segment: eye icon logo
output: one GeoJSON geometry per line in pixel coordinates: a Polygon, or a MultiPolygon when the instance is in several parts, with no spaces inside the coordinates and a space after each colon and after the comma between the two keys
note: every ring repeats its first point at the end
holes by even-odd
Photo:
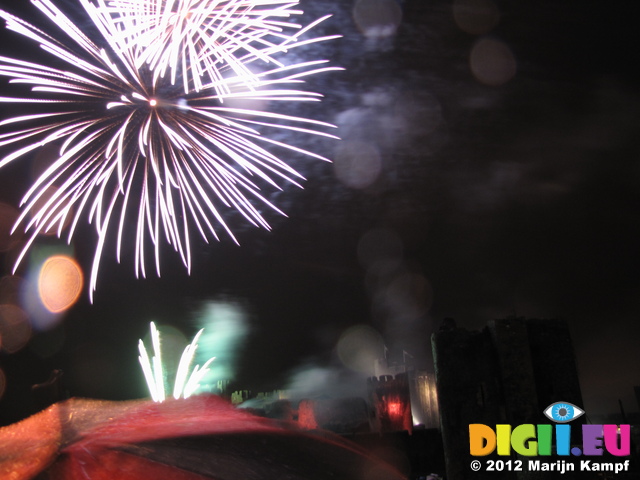
{"type": "Polygon", "coordinates": [[[566,423],[576,419],[584,414],[584,410],[568,402],[557,402],[548,406],[543,413],[551,420],[557,423],[566,423]]]}

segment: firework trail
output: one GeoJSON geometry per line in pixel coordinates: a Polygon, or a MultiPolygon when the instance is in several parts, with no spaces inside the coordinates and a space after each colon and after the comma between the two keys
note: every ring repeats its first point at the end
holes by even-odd
{"type": "MultiPolygon", "coordinates": [[[[182,354],[177,370],[174,386],[173,395],[174,399],[187,398],[197,392],[200,387],[200,383],[209,371],[209,365],[214,361],[215,357],[209,359],[202,366],[198,365],[190,371],[190,367],[198,346],[198,341],[204,330],[202,328],[195,336],[191,343],[186,346],[182,354]]],[[[161,342],[160,333],[152,321],[150,325],[153,350],[153,356],[150,358],[143,340],[139,340],[139,359],[151,397],[155,402],[162,402],[166,400],[165,385],[165,375],[161,355],[161,342]]]]}
{"type": "Polygon", "coordinates": [[[300,36],[328,17],[321,18],[303,28],[298,24],[282,20],[304,13],[293,8],[298,4],[289,0],[167,0],[161,1],[111,0],[106,2],[99,0],[93,9],[94,15],[105,20],[102,24],[108,35],[117,40],[121,52],[128,51],[133,55],[136,68],[141,68],[146,64],[154,73],[154,82],[169,72],[172,84],[176,83],[177,77],[182,79],[185,92],[202,90],[204,81],[213,82],[220,95],[230,93],[228,86],[223,80],[226,71],[235,75],[245,87],[251,90],[260,85],[260,80],[247,66],[254,62],[259,61],[285,67],[277,58],[278,54],[299,46],[327,39],[313,38],[299,40],[300,36]]]}
{"type": "Polygon", "coordinates": [[[95,290],[101,257],[109,234],[116,235],[118,262],[125,231],[134,230],[135,273],[145,277],[145,260],[149,239],[158,276],[160,272],[159,246],[163,238],[178,252],[189,271],[191,266],[190,240],[193,229],[205,239],[218,238],[217,227],[236,239],[223,217],[224,208],[238,211],[253,225],[270,228],[254,202],[282,213],[260,193],[260,184],[279,189],[278,180],[297,184],[301,176],[267,148],[277,147],[325,160],[322,156],[262,135],[261,130],[270,128],[333,137],[324,130],[334,126],[323,122],[254,109],[233,107],[231,100],[318,102],[322,95],[295,88],[309,75],[337,69],[320,60],[283,65],[272,56],[285,49],[332,38],[297,39],[308,27],[298,28],[296,35],[287,36],[266,7],[273,3],[276,17],[289,12],[295,2],[279,5],[278,1],[165,2],[116,0],[108,3],[79,0],[99,34],[90,37],[49,0],[31,0],[56,29],[49,34],[0,9],[8,28],[35,42],[50,56],[51,66],[0,56],[0,76],[8,77],[11,83],[30,85],[32,96],[0,97],[1,103],[34,104],[37,111],[1,121],[0,146],[12,145],[17,148],[0,160],[0,168],[48,143],[59,146],[59,156],[28,190],[22,201],[22,213],[16,226],[23,224],[30,237],[16,264],[20,262],[39,233],[54,230],[71,240],[82,216],[95,225],[98,236],[90,279],[90,298],[95,290]],[[252,62],[263,68],[250,70],[252,62]],[[177,77],[184,78],[180,85],[174,84],[177,77]],[[260,14],[254,6],[265,6],[260,14]],[[212,41],[219,33],[220,42],[212,41]],[[151,43],[153,48],[140,48],[151,43]]]}

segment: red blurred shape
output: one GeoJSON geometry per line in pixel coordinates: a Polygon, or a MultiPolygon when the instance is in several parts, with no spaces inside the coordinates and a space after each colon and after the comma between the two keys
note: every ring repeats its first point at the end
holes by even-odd
{"type": "Polygon", "coordinates": [[[314,410],[314,404],[313,400],[308,399],[304,399],[300,401],[298,409],[298,422],[301,428],[311,430],[318,428],[318,425],[314,410]]]}
{"type": "Polygon", "coordinates": [[[304,432],[287,423],[283,423],[252,415],[215,396],[204,395],[182,400],[170,400],[158,404],[147,400],[120,402],[74,399],[56,404],[21,422],[0,429],[0,478],[8,480],[29,480],[39,475],[50,480],[205,480],[266,480],[286,478],[290,480],[361,479],[363,472],[376,472],[375,479],[400,480],[405,477],[387,465],[371,457],[358,447],[334,435],[304,432]]]}
{"type": "Polygon", "coordinates": [[[402,404],[398,402],[389,402],[387,405],[387,409],[390,417],[398,417],[402,415],[403,413],[402,404]]]}

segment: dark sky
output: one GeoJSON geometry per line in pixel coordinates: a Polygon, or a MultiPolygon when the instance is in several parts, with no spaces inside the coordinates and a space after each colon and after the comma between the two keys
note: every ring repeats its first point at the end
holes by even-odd
{"type": "MultiPolygon", "coordinates": [[[[347,69],[312,79],[309,87],[326,95],[322,105],[294,110],[338,125],[342,142],[293,137],[289,140],[335,159],[334,165],[310,159],[291,160],[307,179],[304,190],[290,187],[271,197],[289,218],[267,213],[272,232],[246,227],[231,216],[241,247],[229,241],[194,244],[194,267],[189,277],[170,249],[166,249],[162,278],[134,279],[130,257],[118,266],[108,252],[92,306],[85,291],[77,305],[50,331],[36,333],[28,345],[18,353],[0,355],[7,382],[0,422],[23,414],[29,385],[44,381],[54,367],[64,370],[66,385],[72,395],[120,399],[145,396],[137,363],[137,339],[145,335],[151,320],[181,328],[187,337],[195,334],[198,313],[208,301],[230,301],[247,312],[248,335],[239,348],[236,384],[257,390],[287,386],[291,374],[304,367],[336,372],[341,368],[335,346],[344,330],[361,323],[379,330],[389,348],[411,352],[420,368],[432,369],[429,336],[446,316],[455,318],[459,326],[479,330],[490,320],[510,316],[563,319],[570,325],[587,413],[614,412],[621,398],[628,411],[638,411],[633,395],[640,358],[639,195],[640,111],[637,34],[629,1],[482,1],[483,8],[445,1],[406,0],[399,3],[403,19],[388,36],[371,37],[383,31],[372,18],[369,28],[357,28],[350,0],[301,2],[310,19],[331,12],[335,15],[318,29],[322,34],[341,33],[344,38],[298,51],[296,55],[326,58],[347,69]],[[464,21],[480,11],[480,25],[464,21]]],[[[15,206],[29,184],[28,157],[0,171],[0,200],[15,206]]],[[[79,234],[73,244],[82,266],[89,270],[95,239],[90,228],[79,234]]],[[[18,56],[16,36],[2,32],[2,54],[18,56]]],[[[368,0],[382,10],[386,2],[368,0]]],[[[3,105],[2,117],[12,113],[3,105]]]]}

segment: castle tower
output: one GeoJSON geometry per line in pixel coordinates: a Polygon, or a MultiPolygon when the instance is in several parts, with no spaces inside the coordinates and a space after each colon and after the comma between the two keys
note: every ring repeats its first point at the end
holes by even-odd
{"type": "Polygon", "coordinates": [[[372,377],[368,380],[368,384],[370,399],[375,411],[377,421],[378,421],[380,432],[389,432],[406,430],[411,433],[413,425],[411,410],[411,402],[408,377],[407,373],[402,373],[393,377],[389,375],[384,375],[380,377],[372,377]]]}
{"type": "Polygon", "coordinates": [[[411,406],[411,410],[414,424],[422,424],[426,428],[440,428],[438,398],[437,394],[435,374],[424,371],[409,371],[411,406]]]}
{"type": "MultiPolygon", "coordinates": [[[[482,332],[471,332],[457,327],[443,328],[432,336],[432,344],[436,374],[442,436],[448,480],[456,480],[485,478],[483,473],[473,472],[468,468],[470,460],[468,430],[469,424],[478,423],[489,425],[503,423],[512,425],[546,423],[542,412],[551,402],[564,401],[582,405],[578,376],[570,335],[566,323],[555,320],[528,320],[514,317],[492,321],[482,332]]],[[[492,479],[513,478],[513,473],[506,472],[492,472],[492,479]]],[[[525,472],[514,474],[518,478],[525,478],[525,472]]],[[[576,423],[582,423],[584,419],[577,419],[576,423]]]]}

